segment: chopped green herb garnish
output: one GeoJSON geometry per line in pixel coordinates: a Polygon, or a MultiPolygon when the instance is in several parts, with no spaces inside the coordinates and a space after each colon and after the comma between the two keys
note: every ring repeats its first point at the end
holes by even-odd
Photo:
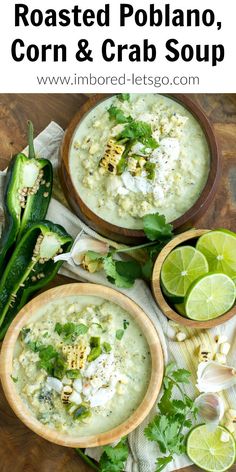
{"type": "Polygon", "coordinates": [[[130,321],[124,320],[123,321],[123,326],[125,331],[128,327],[130,323],[128,322],[130,321]]]}
{"type": "Polygon", "coordinates": [[[144,147],[149,147],[153,149],[157,148],[158,144],[156,140],[152,137],[152,131],[151,127],[148,123],[140,121],[135,121],[133,120],[132,122],[128,123],[118,136],[115,138],[119,141],[130,141],[130,139],[133,143],[138,142],[140,142],[146,146],[144,147]]]}
{"type": "Polygon", "coordinates": [[[102,348],[103,347],[105,352],[108,353],[112,350],[112,349],[111,345],[107,342],[105,342],[102,344],[102,348]]]}
{"type": "Polygon", "coordinates": [[[21,339],[24,340],[29,332],[31,331],[30,328],[22,328],[20,333],[21,335],[21,339]]]}
{"type": "Polygon", "coordinates": [[[101,343],[100,337],[94,337],[96,336],[90,338],[90,346],[91,348],[95,347],[99,347],[101,343]]]}
{"type": "Polygon", "coordinates": [[[82,421],[87,418],[91,416],[91,411],[88,407],[87,405],[82,403],[83,404],[80,404],[73,414],[73,418],[78,421],[82,421]]]}
{"type": "Polygon", "coordinates": [[[96,346],[98,347],[93,347],[90,352],[87,358],[88,362],[91,362],[98,358],[102,353],[102,349],[101,346],[96,346]]]}
{"type": "Polygon", "coordinates": [[[125,115],[123,111],[117,107],[116,107],[112,105],[108,110],[109,116],[110,119],[114,119],[115,120],[117,124],[122,124],[126,123],[131,122],[133,121],[132,117],[128,115],[125,115]]]}
{"type": "Polygon", "coordinates": [[[129,101],[130,99],[130,94],[128,93],[122,93],[118,95],[118,97],[120,101],[129,101]]]}
{"type": "Polygon", "coordinates": [[[37,341],[30,341],[26,343],[27,347],[34,352],[38,352],[40,350],[41,344],[37,341]]]}
{"type": "Polygon", "coordinates": [[[85,325],[81,323],[82,324],[77,324],[70,322],[68,322],[63,325],[60,323],[56,323],[54,330],[60,335],[62,335],[64,340],[67,341],[71,342],[75,341],[77,337],[81,335],[86,334],[89,328],[85,325]]]}
{"type": "Polygon", "coordinates": [[[82,376],[81,375],[81,374],[79,370],[77,369],[72,369],[74,370],[70,369],[72,370],[67,370],[65,374],[67,378],[68,377],[70,379],[76,379],[82,376]]]}
{"type": "Polygon", "coordinates": [[[116,331],[116,339],[121,340],[122,339],[124,334],[124,330],[122,329],[120,329],[116,331]]]}
{"type": "Polygon", "coordinates": [[[15,376],[11,375],[11,378],[15,384],[18,380],[18,377],[13,377],[15,376]]]}
{"type": "Polygon", "coordinates": [[[155,163],[153,163],[149,161],[147,161],[144,167],[147,172],[147,178],[150,180],[154,180],[155,176],[155,163]]]}

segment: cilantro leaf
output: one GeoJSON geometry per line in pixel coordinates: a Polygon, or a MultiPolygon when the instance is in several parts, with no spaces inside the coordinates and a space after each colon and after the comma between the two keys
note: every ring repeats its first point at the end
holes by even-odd
{"type": "Polygon", "coordinates": [[[118,95],[118,97],[120,101],[129,101],[130,99],[130,94],[128,93],[122,93],[118,95]]]}
{"type": "Polygon", "coordinates": [[[117,124],[122,124],[130,122],[134,121],[130,115],[125,115],[123,111],[119,108],[112,105],[108,110],[109,118],[115,120],[117,124]]]}
{"type": "Polygon", "coordinates": [[[172,456],[166,456],[164,457],[158,458],[156,462],[156,464],[157,468],[156,468],[155,472],[161,472],[171,461],[172,463],[172,456]]]}
{"type": "Polygon", "coordinates": [[[170,419],[165,415],[157,415],[144,431],[145,436],[150,440],[157,442],[160,448],[161,452],[165,454],[167,451],[173,454],[175,453],[180,454],[183,452],[184,442],[184,436],[180,432],[180,426],[179,422],[174,420],[170,421],[170,419]]]}
{"type": "Polygon", "coordinates": [[[116,263],[119,262],[113,259],[111,255],[107,257],[106,257],[103,262],[103,267],[109,281],[117,286],[117,287],[122,288],[128,288],[132,287],[134,283],[134,279],[126,276],[127,275],[121,275],[117,270],[117,268],[116,263]]]}
{"type": "Polygon", "coordinates": [[[122,339],[124,334],[124,330],[122,329],[120,329],[116,331],[116,339],[121,340],[122,339]]]}
{"type": "Polygon", "coordinates": [[[130,261],[116,261],[115,266],[116,264],[116,269],[118,273],[120,276],[124,276],[134,281],[135,279],[143,277],[142,276],[142,272],[141,265],[138,261],[134,260],[130,261]]]}
{"type": "Polygon", "coordinates": [[[179,369],[171,373],[171,377],[177,382],[180,383],[184,383],[188,384],[189,383],[189,379],[191,375],[192,374],[188,371],[184,369],[179,369]]]}
{"type": "Polygon", "coordinates": [[[85,325],[81,323],[80,324],[76,324],[71,322],[68,322],[63,325],[60,323],[56,323],[54,330],[60,335],[62,335],[64,340],[67,341],[72,342],[79,336],[87,333],[88,329],[89,328],[85,325]]]}
{"type": "Polygon", "coordinates": [[[161,472],[172,460],[175,454],[179,455],[186,452],[186,434],[182,433],[183,428],[189,428],[193,425],[192,418],[196,418],[196,408],[192,399],[186,395],[180,384],[189,382],[190,373],[184,369],[176,369],[175,363],[171,363],[166,367],[165,376],[163,380],[163,394],[158,404],[158,413],[148,425],[144,432],[145,436],[151,441],[155,441],[158,445],[162,454],[167,454],[166,456],[158,458],[156,464],[156,472],[161,472]],[[176,387],[183,398],[173,398],[174,390],[176,387]]]}
{"type": "Polygon", "coordinates": [[[152,241],[154,241],[158,239],[162,239],[171,238],[173,235],[173,226],[170,224],[166,223],[166,220],[164,215],[160,215],[159,213],[154,213],[156,214],[151,214],[144,216],[143,221],[145,235],[152,241]]]}
{"type": "Polygon", "coordinates": [[[152,131],[151,127],[148,123],[140,121],[136,121],[132,120],[131,122],[126,125],[124,129],[120,132],[116,138],[119,141],[130,141],[136,142],[138,141],[145,145],[146,147],[150,145],[151,148],[154,149],[159,146],[158,145],[158,144],[154,138],[152,138],[152,131]]]}
{"type": "Polygon", "coordinates": [[[104,446],[104,451],[100,459],[99,464],[99,472],[123,472],[124,470],[125,464],[128,458],[129,451],[128,448],[127,439],[123,438],[115,447],[109,446],[104,446]]]}
{"type": "Polygon", "coordinates": [[[87,257],[88,255],[91,261],[96,261],[101,259],[104,257],[101,255],[102,254],[91,250],[88,250],[86,253],[87,257]]]}

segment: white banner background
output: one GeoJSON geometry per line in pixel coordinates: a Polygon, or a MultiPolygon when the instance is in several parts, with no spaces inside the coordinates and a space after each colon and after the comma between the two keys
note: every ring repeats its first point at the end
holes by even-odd
{"type": "Polygon", "coordinates": [[[171,8],[211,9],[215,11],[216,21],[222,21],[222,28],[218,32],[216,24],[211,27],[151,27],[147,26],[141,27],[136,25],[133,18],[127,19],[127,25],[124,29],[119,26],[119,11],[120,3],[129,3],[133,5],[134,9],[143,8],[149,11],[149,1],[139,0],[129,0],[122,2],[115,0],[82,0],[76,3],[76,0],[24,0],[17,2],[9,0],[1,2],[0,31],[0,62],[1,66],[0,81],[0,92],[102,92],[132,91],[137,92],[216,92],[236,92],[236,71],[235,32],[236,4],[235,0],[228,0],[224,2],[217,0],[170,0],[166,2],[162,0],[152,2],[156,8],[163,8],[165,3],[171,3],[171,8]],[[69,10],[76,4],[83,9],[89,8],[93,9],[104,8],[104,3],[110,3],[110,27],[99,27],[95,25],[91,27],[60,26],[54,27],[14,26],[14,11],[15,3],[24,3],[28,5],[30,10],[37,8],[43,11],[50,8],[58,10],[65,8],[69,10]],[[132,85],[131,81],[122,86],[75,84],[74,80],[75,76],[83,76],[91,74],[98,76],[109,76],[113,75],[131,77],[132,73],[141,76],[169,76],[171,81],[174,76],[199,77],[199,84],[179,85],[170,84],[159,87],[140,85],[132,85]],[[164,58],[168,52],[165,46],[166,41],[171,38],[176,38],[179,42],[178,50],[183,44],[209,44],[211,49],[211,45],[223,43],[225,50],[225,60],[213,68],[210,62],[198,62],[194,59],[190,62],[184,62],[181,58],[176,62],[169,62],[164,58]],[[122,64],[116,60],[112,62],[105,62],[102,57],[101,50],[102,42],[108,38],[112,38],[116,44],[135,43],[142,45],[143,39],[146,38],[157,47],[157,58],[155,62],[129,62],[126,53],[122,64]],[[54,63],[52,55],[48,56],[48,62],[30,62],[26,59],[21,62],[15,62],[11,55],[11,44],[17,38],[21,38],[26,45],[32,44],[59,44],[63,43],[67,45],[67,62],[54,63]],[[77,42],[83,38],[89,39],[90,47],[93,51],[94,62],[78,62],[75,57],[77,50],[77,42]],[[37,76],[65,76],[71,78],[68,84],[38,85],[37,76]]]}

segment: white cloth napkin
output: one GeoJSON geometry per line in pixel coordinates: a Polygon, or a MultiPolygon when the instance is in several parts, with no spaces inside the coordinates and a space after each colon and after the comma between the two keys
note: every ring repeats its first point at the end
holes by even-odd
{"type": "MultiPolygon", "coordinates": [[[[159,335],[162,345],[165,361],[168,357],[176,361],[178,367],[188,368],[193,374],[193,386],[196,382],[195,374],[197,363],[195,352],[199,344],[209,341],[213,348],[214,343],[213,338],[216,333],[223,332],[227,334],[232,345],[231,354],[228,358],[230,365],[236,365],[236,341],[235,337],[236,319],[232,319],[220,328],[199,333],[198,331],[181,328],[187,335],[187,340],[181,344],[174,340],[174,330],[155,302],[149,289],[145,282],[138,280],[132,289],[117,289],[131,298],[142,308],[152,321],[159,335]],[[168,350],[166,343],[168,339],[168,350]]],[[[47,128],[35,139],[35,147],[37,155],[51,160],[55,170],[54,195],[58,199],[52,198],[48,211],[47,218],[55,223],[60,224],[75,238],[82,229],[85,234],[102,240],[104,239],[88,227],[68,209],[66,201],[62,193],[57,176],[57,167],[60,144],[64,133],[60,126],[52,121],[47,128]]],[[[160,454],[157,446],[145,438],[143,431],[155,413],[156,407],[151,412],[143,423],[133,432],[129,436],[130,455],[126,465],[126,472],[155,472],[155,461],[160,454]]],[[[91,274],[79,267],[73,267],[65,262],[59,273],[80,281],[98,283],[106,285],[114,288],[114,285],[110,284],[102,272],[91,274]]],[[[174,471],[192,464],[186,456],[179,456],[166,468],[166,472],[174,471]]],[[[224,396],[225,404],[236,408],[236,390],[232,387],[224,396]]],[[[4,183],[5,172],[0,172],[0,207],[2,202],[2,191],[4,183]]],[[[95,448],[88,451],[91,457],[97,458],[100,454],[100,448],[95,448]]],[[[192,396],[197,393],[192,385],[186,387],[186,393],[192,396]]]]}

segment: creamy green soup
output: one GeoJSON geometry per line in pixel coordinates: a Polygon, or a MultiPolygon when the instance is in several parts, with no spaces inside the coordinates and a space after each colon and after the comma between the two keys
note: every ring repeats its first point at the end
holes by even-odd
{"type": "Polygon", "coordinates": [[[206,138],[200,125],[192,114],[174,100],[158,94],[132,94],[126,99],[117,95],[100,103],[82,120],[74,134],[70,151],[70,169],[73,182],[81,198],[92,211],[108,222],[127,228],[139,229],[143,227],[142,217],[148,214],[158,212],[165,215],[168,222],[172,221],[184,214],[197,200],[206,183],[210,165],[210,154],[206,138]]]}
{"type": "Polygon", "coordinates": [[[147,342],[138,326],[129,314],[116,304],[94,297],[79,296],[81,297],[68,297],[49,304],[37,314],[35,320],[22,329],[14,354],[12,378],[21,397],[36,418],[42,423],[53,429],[73,435],[87,436],[107,431],[117,426],[127,419],[137,408],[144,398],[149,383],[151,371],[151,358],[147,342]]]}

